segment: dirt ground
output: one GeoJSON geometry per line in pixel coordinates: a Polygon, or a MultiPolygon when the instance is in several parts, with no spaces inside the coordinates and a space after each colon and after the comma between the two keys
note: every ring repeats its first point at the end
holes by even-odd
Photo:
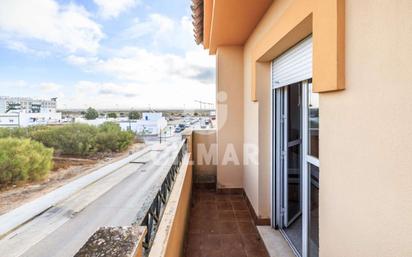
{"type": "Polygon", "coordinates": [[[92,172],[101,167],[125,157],[131,152],[135,152],[144,148],[144,144],[137,143],[130,147],[127,151],[120,153],[115,153],[104,157],[100,157],[100,159],[83,159],[63,157],[56,157],[54,160],[54,167],[47,180],[19,185],[15,185],[5,188],[0,188],[0,215],[20,206],[21,205],[45,194],[75,179],[92,172]]]}

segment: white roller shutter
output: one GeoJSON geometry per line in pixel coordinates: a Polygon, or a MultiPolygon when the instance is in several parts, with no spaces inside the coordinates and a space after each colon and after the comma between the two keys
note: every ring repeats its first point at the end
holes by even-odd
{"type": "Polygon", "coordinates": [[[272,88],[277,88],[281,87],[305,80],[312,78],[312,35],[291,48],[274,60],[272,62],[272,88]]]}

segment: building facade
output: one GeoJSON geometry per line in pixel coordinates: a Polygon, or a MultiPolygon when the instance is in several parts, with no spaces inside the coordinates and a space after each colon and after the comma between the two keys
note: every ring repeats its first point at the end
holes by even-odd
{"type": "Polygon", "coordinates": [[[39,125],[56,124],[62,122],[62,114],[57,111],[57,99],[53,98],[49,100],[44,100],[20,97],[10,97],[0,96],[0,127],[23,127],[39,125]]]}
{"type": "Polygon", "coordinates": [[[10,111],[21,111],[29,113],[52,112],[56,112],[57,106],[57,98],[53,98],[49,100],[43,100],[24,97],[14,97],[0,96],[0,113],[7,113],[10,111]]]}
{"type": "Polygon", "coordinates": [[[148,113],[144,112],[141,119],[137,120],[130,120],[127,118],[99,118],[92,120],[88,120],[84,118],[75,118],[75,123],[82,123],[97,126],[101,125],[106,122],[115,122],[119,124],[122,130],[127,131],[125,130],[130,130],[138,134],[150,136],[159,135],[163,129],[167,128],[167,121],[162,113],[148,113]]]}
{"type": "Polygon", "coordinates": [[[120,122],[120,126],[121,126],[123,130],[131,130],[138,134],[145,135],[152,135],[150,136],[159,135],[167,126],[167,121],[165,117],[163,117],[163,114],[159,112],[144,112],[142,113],[142,117],[140,120],[126,121],[120,122]]]}
{"type": "MultiPolygon", "coordinates": [[[[412,256],[412,172],[412,119],[411,112],[412,78],[412,44],[411,1],[301,0],[245,0],[240,5],[238,0],[193,0],[193,11],[196,41],[216,57],[217,117],[217,185],[218,189],[240,189],[244,191],[260,223],[271,226],[274,235],[280,234],[296,256],[349,257],[373,257],[412,256]],[[235,150],[242,164],[221,164],[229,146],[235,150]]],[[[278,246],[266,245],[269,249],[278,246]]]]}

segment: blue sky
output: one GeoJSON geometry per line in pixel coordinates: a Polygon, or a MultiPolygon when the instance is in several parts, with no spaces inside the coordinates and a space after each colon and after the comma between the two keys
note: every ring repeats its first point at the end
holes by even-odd
{"type": "Polygon", "coordinates": [[[97,108],[186,108],[196,107],[195,99],[214,103],[215,92],[214,79],[215,57],[208,56],[207,52],[194,43],[191,21],[190,0],[32,0],[0,0],[0,95],[17,96],[29,96],[39,98],[58,97],[58,108],[85,108],[91,106],[97,108]]]}

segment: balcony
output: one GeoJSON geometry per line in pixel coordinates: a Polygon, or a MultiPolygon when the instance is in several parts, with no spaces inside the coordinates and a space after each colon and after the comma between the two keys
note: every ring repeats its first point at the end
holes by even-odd
{"type": "Polygon", "coordinates": [[[227,257],[267,257],[269,256],[255,225],[244,195],[235,192],[225,194],[216,192],[216,190],[199,188],[195,187],[192,192],[192,206],[190,212],[188,231],[186,235],[185,252],[184,257],[191,257],[216,256],[227,257]]]}
{"type": "Polygon", "coordinates": [[[264,241],[261,236],[269,227],[258,227],[261,221],[257,218],[249,201],[242,189],[216,189],[216,177],[217,165],[213,163],[205,163],[198,158],[203,158],[204,150],[211,156],[216,156],[216,130],[183,132],[183,140],[175,160],[163,182],[148,199],[148,204],[140,211],[136,222],[132,226],[124,228],[102,228],[93,235],[76,256],[94,256],[90,251],[95,254],[104,252],[109,254],[115,249],[124,254],[120,256],[138,256],[161,257],[165,256],[200,257],[220,256],[225,257],[267,257],[265,256],[288,257],[293,256],[289,249],[277,241],[264,241]],[[98,245],[99,237],[118,238],[111,243],[106,240],[104,245],[98,245]],[[267,249],[268,244],[271,244],[270,255],[267,249]],[[277,245],[274,250],[272,244],[277,245]],[[114,232],[112,236],[106,235],[114,232]]]}

